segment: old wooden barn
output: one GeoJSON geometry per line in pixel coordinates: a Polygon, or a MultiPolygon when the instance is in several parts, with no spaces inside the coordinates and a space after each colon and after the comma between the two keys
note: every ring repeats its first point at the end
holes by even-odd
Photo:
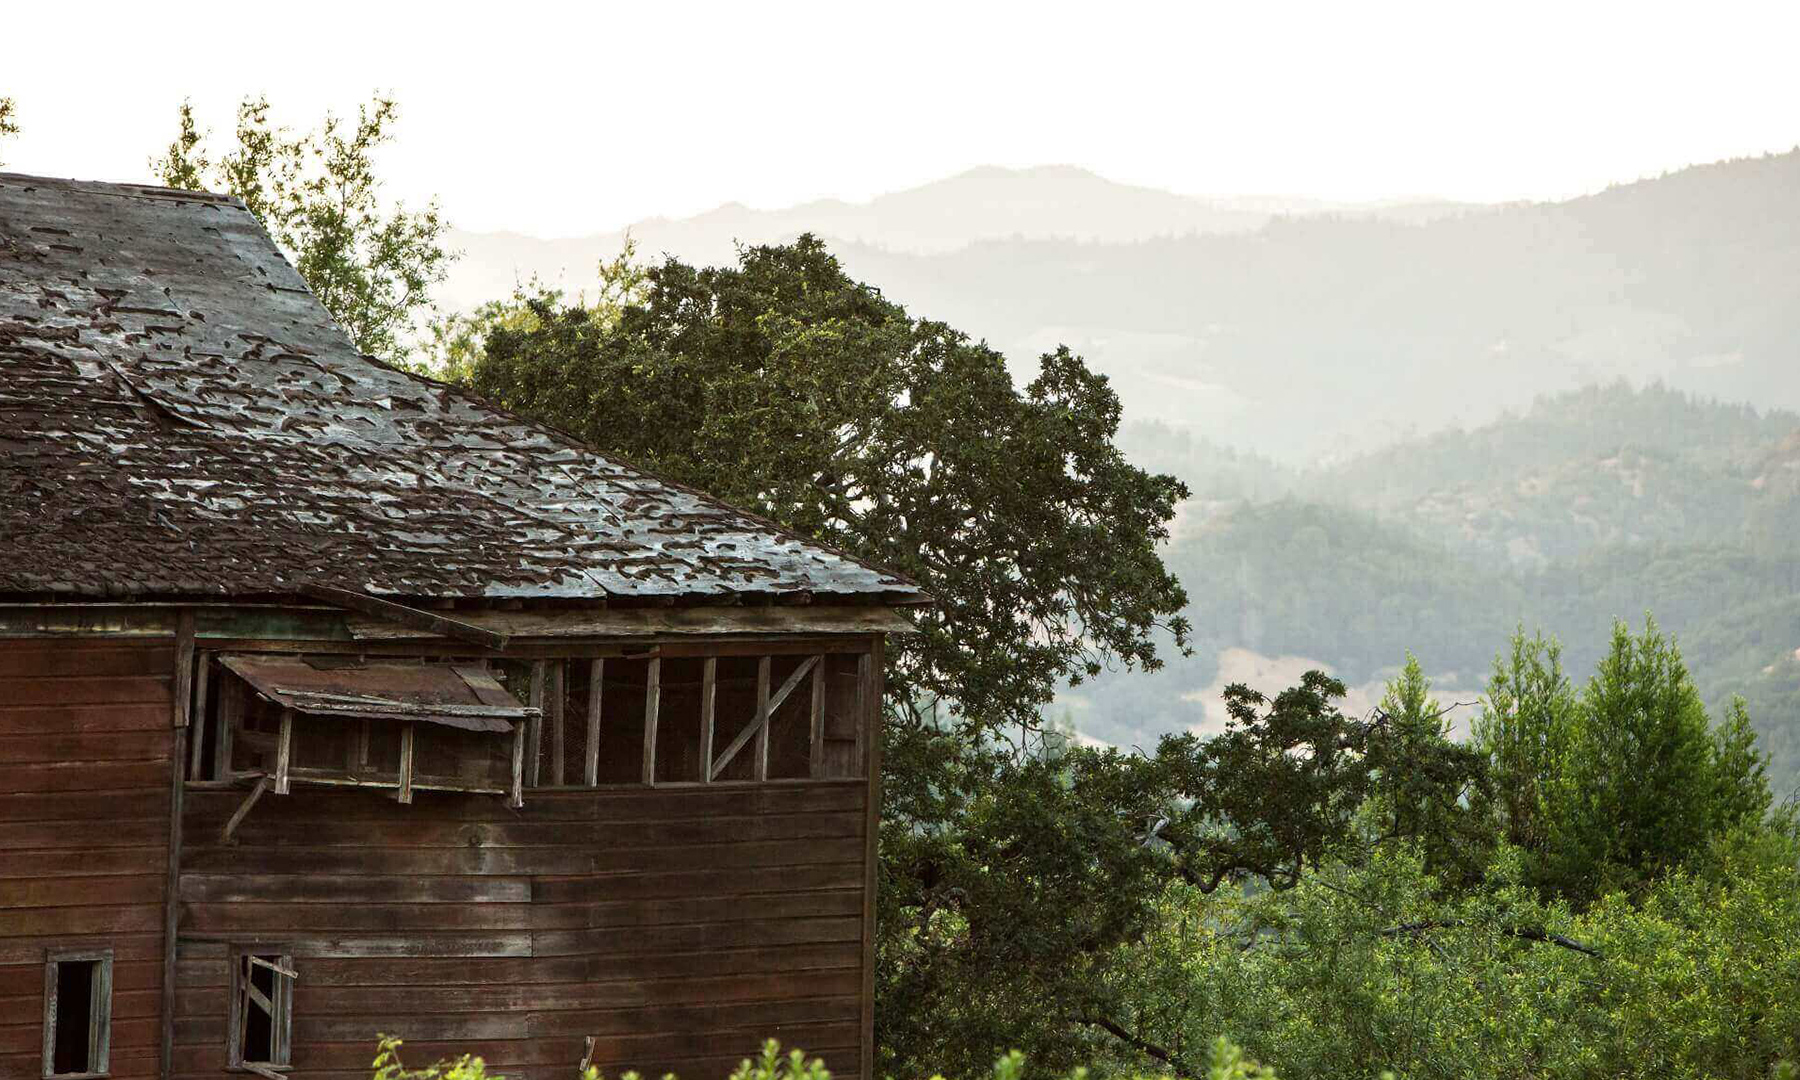
{"type": "Polygon", "coordinates": [[[579,1064],[717,1078],[768,1035],[820,1054],[842,1076],[870,1074],[876,746],[884,634],[907,628],[902,609],[925,599],[915,586],[444,387],[359,356],[241,203],[172,190],[0,175],[0,1077],[366,1076],[377,1031],[406,1038],[409,1063],[473,1051],[510,1076],[571,1078],[579,1064]]]}

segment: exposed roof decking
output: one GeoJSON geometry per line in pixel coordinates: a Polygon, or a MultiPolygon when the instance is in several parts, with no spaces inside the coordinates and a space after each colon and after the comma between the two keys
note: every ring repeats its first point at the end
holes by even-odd
{"type": "Polygon", "coordinates": [[[434,383],[406,375],[358,355],[248,213],[230,199],[147,188],[0,177],[0,594],[199,595],[290,594],[309,583],[401,596],[598,598],[795,593],[897,599],[922,597],[917,587],[703,496],[655,479],[434,383]]]}

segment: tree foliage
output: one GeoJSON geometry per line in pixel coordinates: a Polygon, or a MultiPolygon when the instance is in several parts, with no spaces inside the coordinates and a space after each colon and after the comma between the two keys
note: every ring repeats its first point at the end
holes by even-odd
{"type": "MultiPolygon", "coordinates": [[[[448,329],[439,363],[478,390],[620,455],[754,509],[808,535],[913,576],[940,600],[894,657],[884,758],[877,977],[879,1065],[887,1075],[981,1075],[1008,1049],[1023,1050],[1035,1071],[1200,1076],[1216,1070],[1215,1035],[1226,1031],[1287,1075],[1317,1077],[1519,1075],[1758,1076],[1796,1048],[1800,961],[1762,942],[1800,929],[1793,831],[1769,816],[1762,756],[1741,703],[1712,725],[1675,648],[1652,624],[1639,636],[1619,627],[1585,690],[1573,687],[1555,640],[1518,633],[1494,666],[1473,743],[1456,743],[1420,664],[1410,657],[1367,717],[1343,713],[1344,684],[1318,671],[1274,696],[1232,685],[1222,734],[1168,736],[1149,754],[1083,746],[1042,717],[1053,689],[1109,666],[1155,667],[1158,642],[1185,645],[1181,588],[1158,559],[1181,484],[1132,467],[1116,449],[1117,399],[1065,349],[1043,356],[1039,378],[1019,389],[995,353],[851,280],[815,240],[788,246],[745,249],[736,266],[701,270],[671,260],[630,279],[605,271],[606,300],[570,302],[532,287],[448,329]],[[1702,985],[1696,1010],[1683,1014],[1683,987],[1702,985]]],[[[1430,612],[1401,595],[1377,595],[1369,611],[1323,608],[1302,584],[1292,600],[1316,619],[1376,621],[1389,636],[1431,634],[1430,612]]],[[[1340,556],[1325,530],[1283,529],[1281,559],[1297,575],[1340,556]]],[[[1419,574],[1420,558],[1395,560],[1395,581],[1419,574]]]]}
{"type": "MultiPolygon", "coordinates": [[[[0,141],[17,135],[20,129],[17,124],[15,102],[10,97],[0,96],[0,141]]],[[[0,167],[5,165],[4,159],[0,157],[0,167]]]]}
{"type": "Polygon", "coordinates": [[[1609,650],[1579,696],[1560,667],[1560,648],[1552,641],[1514,634],[1509,658],[1497,659],[1475,736],[1493,762],[1504,837],[1529,853],[1532,880],[1580,905],[1618,889],[1636,889],[1677,867],[1731,829],[1760,822],[1771,804],[1765,756],[1758,750],[1743,701],[1733,700],[1722,724],[1714,727],[1674,643],[1650,619],[1636,636],[1622,622],[1614,624],[1609,650]]]}
{"type": "Polygon", "coordinates": [[[901,1075],[926,1063],[967,1074],[999,1046],[1026,1046],[1035,1061],[1057,1070],[1109,1053],[1194,1076],[1205,1042],[1148,1039],[1137,1034],[1135,989],[1119,968],[1123,951],[1153,935],[1164,915],[1160,899],[1174,885],[1204,896],[1249,884],[1281,892],[1337,859],[1361,863],[1390,844],[1417,842],[1449,850],[1462,839],[1449,812],[1485,775],[1480,757],[1445,740],[1437,717],[1400,728],[1388,714],[1352,718],[1337,708],[1343,685],[1316,671],[1272,700],[1239,685],[1226,690],[1231,719],[1225,732],[1210,740],[1170,735],[1149,755],[1085,748],[1025,759],[994,751],[981,761],[965,754],[954,771],[921,766],[917,741],[897,738],[890,774],[903,791],[919,790],[907,777],[929,774],[934,805],[883,821],[879,1042],[888,1071],[901,1075]],[[1364,830],[1365,803],[1382,800],[1381,829],[1364,830]]]}
{"type": "Polygon", "coordinates": [[[392,362],[403,361],[430,303],[429,288],[443,279],[451,253],[443,246],[444,224],[435,201],[418,211],[384,203],[375,163],[376,150],[392,140],[399,108],[393,99],[377,95],[350,123],[328,113],[317,130],[299,135],[275,124],[266,98],[246,98],[238,108],[233,147],[215,158],[188,102],[180,106],[178,135],[151,167],[167,186],[191,190],[212,190],[234,195],[259,219],[324,306],[361,351],[392,362]]]}
{"type": "Polygon", "coordinates": [[[1178,647],[1185,641],[1184,592],[1157,556],[1183,485],[1133,467],[1114,446],[1120,405],[1106,381],[1065,348],[1043,356],[1037,378],[1016,388],[1001,355],[943,324],[917,319],[874,289],[850,279],[818,240],[803,238],[790,246],[746,248],[735,267],[696,268],[672,259],[648,269],[622,308],[604,318],[585,305],[528,301],[529,317],[487,326],[467,380],[477,391],[673,479],[691,484],[918,581],[936,598],[890,663],[890,699],[910,724],[925,724],[934,705],[981,731],[1032,728],[1060,682],[1092,676],[1110,662],[1152,668],[1160,662],[1151,631],[1167,627],[1178,647]]]}

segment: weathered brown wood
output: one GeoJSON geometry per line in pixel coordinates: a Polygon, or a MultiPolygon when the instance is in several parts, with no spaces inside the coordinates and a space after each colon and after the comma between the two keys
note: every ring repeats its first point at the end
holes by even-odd
{"type": "MultiPolygon", "coordinates": [[[[164,914],[164,989],[174,985],[177,930],[179,915],[179,884],[183,826],[184,770],[187,766],[186,741],[192,737],[197,743],[202,732],[200,725],[184,724],[177,727],[170,758],[170,781],[167,866],[162,902],[164,914]]],[[[161,1034],[159,1064],[162,1075],[167,1076],[170,1069],[174,1019],[172,994],[162,994],[161,1034]]],[[[192,613],[184,613],[187,626],[191,634],[192,613]]],[[[191,654],[183,670],[192,668],[191,654]]],[[[177,678],[174,682],[179,689],[183,680],[177,678]]],[[[177,688],[178,700],[186,695],[177,688]]],[[[177,663],[181,664],[179,648],[177,663]]]]}
{"type": "Polygon", "coordinates": [[[879,880],[878,845],[881,792],[880,752],[885,662],[885,640],[877,635],[872,639],[870,652],[859,661],[862,689],[861,714],[858,731],[865,732],[860,741],[867,747],[863,860],[865,869],[862,922],[863,982],[861,997],[859,1073],[864,1078],[874,1077],[874,1025],[877,889],[879,880]]]}
{"type": "MultiPolygon", "coordinates": [[[[279,729],[275,751],[276,757],[273,790],[276,795],[286,795],[290,793],[290,772],[292,765],[292,742],[294,714],[292,709],[283,709],[280,714],[279,729]]],[[[404,755],[404,750],[409,748],[403,729],[403,772],[410,763],[404,755]]]]}
{"type": "MultiPolygon", "coordinates": [[[[0,739],[17,736],[63,735],[84,732],[142,732],[166,730],[169,726],[167,710],[160,704],[111,705],[98,709],[85,705],[53,705],[19,706],[0,703],[0,739]]],[[[11,761],[6,757],[0,757],[0,762],[11,761]]]]}
{"type": "Polygon", "coordinates": [[[53,642],[0,639],[0,1076],[38,1077],[45,1069],[46,1008],[57,991],[46,958],[100,961],[88,1000],[89,1070],[124,1080],[147,1080],[158,1073],[164,1005],[161,990],[176,820],[170,811],[186,777],[189,716],[183,706],[192,685],[179,679],[174,611],[160,638],[139,641],[66,639],[53,642]]]}
{"type": "Polygon", "coordinates": [[[113,955],[110,949],[57,949],[49,952],[43,964],[42,1058],[41,1075],[45,1077],[104,1077],[110,1074],[109,1052],[112,1035],[112,997],[111,974],[113,955]],[[86,1054],[88,1068],[84,1071],[58,1073],[53,1069],[58,1015],[60,1010],[58,970],[61,964],[92,963],[95,967],[87,1005],[88,1023],[86,1054]]]}
{"type": "Polygon", "coordinates": [[[153,788],[163,780],[165,771],[161,763],[152,760],[111,762],[39,762],[0,766],[0,799],[16,794],[72,793],[98,789],[121,791],[153,788]]]}
{"type": "MultiPolygon", "coordinates": [[[[860,634],[913,631],[911,619],[899,609],[872,605],[817,605],[802,607],[744,607],[615,608],[596,611],[557,612],[459,611],[457,620],[518,639],[583,637],[596,638],[635,638],[663,636],[841,634],[860,634]]],[[[388,640],[431,636],[429,632],[378,619],[360,619],[352,615],[346,619],[351,634],[359,640],[388,640]]]]}
{"type": "Polygon", "coordinates": [[[589,671],[586,727],[584,783],[590,787],[597,786],[599,781],[599,755],[602,720],[604,671],[605,661],[602,657],[590,661],[589,671]]]}
{"type": "Polygon", "coordinates": [[[237,728],[241,725],[244,706],[244,684],[234,677],[222,677],[220,692],[220,702],[215,730],[215,757],[213,778],[222,781],[230,781],[233,775],[232,764],[233,742],[237,728]]]}
{"type": "Polygon", "coordinates": [[[769,720],[819,660],[818,656],[809,657],[793,672],[773,696],[768,693],[771,664],[769,656],[760,657],[758,668],[757,711],[751,723],[740,732],[720,755],[711,768],[711,775],[716,778],[752,739],[757,740],[752,759],[759,763],[754,770],[754,778],[758,781],[767,780],[767,731],[769,720]]]}
{"type": "Polygon", "coordinates": [[[172,703],[167,671],[158,676],[111,676],[9,679],[7,704],[14,707],[88,705],[113,706],[152,704],[163,708],[164,725],[168,726],[172,703]]]}
{"type": "Polygon", "coordinates": [[[566,677],[566,662],[558,660],[550,663],[548,669],[548,699],[546,703],[547,722],[551,731],[551,774],[553,785],[562,785],[566,778],[565,741],[565,705],[567,688],[566,677]]]}
{"type": "Polygon", "coordinates": [[[880,707],[879,690],[881,671],[876,655],[872,652],[858,657],[858,694],[857,709],[859,721],[856,725],[855,759],[858,764],[866,767],[872,711],[877,715],[880,707]]]}
{"type": "Polygon", "coordinates": [[[461,620],[380,599],[364,593],[326,586],[302,585],[301,591],[310,596],[372,617],[436,635],[500,651],[507,647],[508,638],[506,634],[476,626],[461,620]]]}
{"type": "MultiPolygon", "coordinates": [[[[535,756],[550,763],[531,801],[430,792],[423,771],[452,771],[430,763],[431,743],[417,743],[413,805],[355,787],[325,788],[306,775],[310,729],[303,722],[287,775],[298,790],[276,813],[251,814],[237,825],[239,844],[217,839],[247,792],[205,783],[185,785],[180,877],[166,886],[166,851],[130,819],[148,815],[167,831],[159,775],[132,760],[139,753],[168,765],[173,732],[155,742],[143,716],[116,732],[88,725],[57,729],[65,705],[0,709],[7,716],[36,716],[32,735],[88,753],[120,749],[94,773],[113,791],[69,786],[79,770],[8,756],[12,743],[0,726],[0,987],[7,957],[42,939],[112,941],[142,958],[130,961],[137,991],[151,997],[142,1029],[114,1026],[143,1066],[116,1051],[117,1080],[147,1080],[157,1069],[166,910],[179,902],[182,918],[173,993],[172,1080],[208,1080],[221,1066],[226,1024],[226,948],[268,942],[267,952],[295,956],[305,996],[293,1033],[303,1073],[318,1080],[355,1080],[365,1066],[367,1031],[390,1030],[409,1039],[409,1051],[428,1061],[442,1044],[446,1053],[486,1050],[490,1038],[523,1080],[547,1080],[580,1060],[587,1038],[608,1072],[719,1060],[735,1065],[750,1037],[744,1017],[768,1020],[770,1034],[817,1036],[844,1076],[855,1072],[865,1048],[876,729],[858,732],[860,774],[855,779],[715,780],[651,760],[654,785],[590,787],[585,753],[578,777],[558,767],[552,744],[535,756]]],[[[827,668],[817,659],[869,645],[868,637],[811,650],[785,662],[792,693],[810,681],[810,709],[772,686],[773,664],[758,694],[763,730],[806,716],[816,742],[822,721],[840,769],[849,756],[848,659],[827,668]]],[[[701,701],[701,734],[716,713],[719,661],[645,671],[647,735],[666,757],[679,727],[687,761],[695,753],[690,715],[701,701]],[[670,698],[670,730],[657,739],[662,697],[670,698]]],[[[859,720],[879,701],[875,665],[856,669],[859,720]]],[[[520,789],[524,784],[525,725],[514,731],[520,789]]],[[[0,1029],[7,1024],[8,991],[0,988],[0,1029]]],[[[106,662],[130,671],[131,660],[110,654],[106,662]]]]}
{"type": "Polygon", "coordinates": [[[189,723],[192,690],[193,662],[195,643],[195,617],[191,609],[184,608],[178,613],[172,691],[172,727],[185,728],[189,723]]]}
{"type": "Polygon", "coordinates": [[[713,779],[712,763],[715,731],[717,684],[717,658],[709,656],[703,662],[701,704],[701,731],[698,757],[702,782],[710,783],[713,779]]]}
{"type": "Polygon", "coordinates": [[[532,787],[539,786],[541,777],[542,719],[546,693],[547,661],[536,661],[531,665],[528,694],[528,704],[539,711],[529,719],[526,748],[526,783],[532,787]]]}
{"type": "Polygon", "coordinates": [[[175,622],[172,617],[158,633],[162,640],[131,641],[7,639],[0,651],[0,681],[23,677],[34,679],[73,677],[133,676],[164,677],[172,669],[174,648],[171,638],[175,631],[175,622]]]}
{"type": "Polygon", "coordinates": [[[269,777],[263,776],[257,778],[251,790],[226,822],[220,834],[220,843],[232,843],[234,834],[256,804],[269,787],[269,777]]]}
{"type": "Polygon", "coordinates": [[[413,801],[415,738],[415,723],[407,722],[401,727],[399,771],[397,801],[401,804],[409,804],[413,801]]]}
{"type": "Polygon", "coordinates": [[[819,777],[825,774],[825,755],[826,751],[825,722],[826,691],[824,658],[820,657],[812,672],[812,692],[810,708],[809,776],[819,777]]]}
{"type": "Polygon", "coordinates": [[[514,732],[511,749],[511,782],[508,801],[509,806],[516,809],[523,806],[524,770],[527,725],[522,722],[515,722],[514,732]]]}
{"type": "Polygon", "coordinates": [[[661,694],[661,657],[653,657],[648,661],[646,685],[643,752],[642,783],[653,786],[656,782],[656,753],[661,694]]]}
{"type": "MultiPolygon", "coordinates": [[[[754,736],[752,772],[753,780],[766,781],[768,776],[769,725],[776,706],[771,700],[770,690],[772,658],[765,656],[760,658],[757,673],[757,712],[750,731],[754,736]]],[[[729,759],[732,752],[728,749],[725,758],[729,759]]]]}
{"type": "Polygon", "coordinates": [[[194,685],[193,704],[190,712],[192,733],[188,739],[191,755],[188,765],[188,778],[199,779],[203,776],[205,735],[207,723],[207,704],[213,655],[207,651],[201,651],[198,655],[194,685]]]}

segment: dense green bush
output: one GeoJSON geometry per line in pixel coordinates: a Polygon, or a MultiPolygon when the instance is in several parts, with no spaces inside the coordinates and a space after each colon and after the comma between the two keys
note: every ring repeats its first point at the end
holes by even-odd
{"type": "MultiPolygon", "coordinates": [[[[374,1080],[505,1080],[500,1076],[488,1074],[481,1058],[467,1055],[443,1061],[425,1069],[405,1070],[397,1054],[402,1040],[383,1035],[374,1065],[374,1080]]],[[[743,1059],[728,1080],[831,1080],[831,1074],[821,1059],[808,1057],[798,1047],[783,1054],[778,1040],[766,1040],[758,1057],[743,1059]]],[[[1275,1080],[1275,1073],[1252,1062],[1236,1044],[1221,1036],[1208,1047],[1203,1080],[1275,1080]]],[[[1026,1057],[1013,1050],[997,1059],[992,1070],[992,1080],[1022,1080],[1026,1072],[1026,1057]]],[[[582,1080],[602,1080],[600,1072],[591,1066],[583,1072],[582,1080]]],[[[1165,1076],[1144,1074],[1128,1080],[1174,1080],[1165,1076]]],[[[1067,1080],[1086,1080],[1087,1070],[1078,1068],[1067,1080]]],[[[621,1080],[640,1080],[636,1072],[626,1072],[621,1080]]],[[[672,1074],[663,1080],[678,1080],[672,1074]]]]}

